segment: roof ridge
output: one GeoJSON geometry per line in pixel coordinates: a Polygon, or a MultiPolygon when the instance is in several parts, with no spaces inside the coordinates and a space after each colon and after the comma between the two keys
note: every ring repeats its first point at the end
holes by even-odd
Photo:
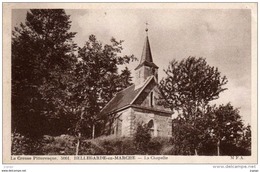
{"type": "Polygon", "coordinates": [[[153,76],[149,76],[142,86],[140,88],[136,89],[134,89],[135,84],[133,84],[123,90],[122,90],[115,95],[102,109],[100,112],[101,115],[108,114],[112,113],[118,109],[122,109],[121,108],[132,104],[143,91],[151,81],[152,80],[156,78],[153,76]]]}
{"type": "Polygon", "coordinates": [[[146,83],[142,85],[144,86],[140,87],[141,89],[140,90],[134,98],[130,103],[131,106],[137,98],[144,89],[153,78],[155,79],[156,78],[152,75],[151,77],[150,75],[147,79],[146,83]]]}
{"type": "Polygon", "coordinates": [[[131,85],[127,87],[116,93],[117,94],[131,87],[132,86],[134,86],[134,84],[131,84],[131,85]]]}

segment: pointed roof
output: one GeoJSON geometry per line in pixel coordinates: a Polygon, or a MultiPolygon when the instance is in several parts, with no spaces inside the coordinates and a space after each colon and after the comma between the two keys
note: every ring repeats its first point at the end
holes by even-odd
{"type": "Polygon", "coordinates": [[[147,78],[145,82],[141,88],[135,89],[135,85],[134,84],[117,93],[108,103],[101,111],[101,115],[108,114],[110,114],[118,110],[127,106],[127,105],[131,105],[133,102],[138,96],[146,86],[147,84],[151,82],[152,78],[153,79],[155,78],[152,76],[148,78],[147,78]]]}
{"type": "MultiPolygon", "coordinates": [[[[114,114],[115,113],[123,110],[129,107],[135,107],[137,108],[150,110],[164,112],[162,113],[172,114],[172,111],[159,109],[153,108],[144,107],[139,105],[135,103],[139,96],[140,97],[142,93],[143,92],[144,92],[146,87],[152,82],[156,83],[155,77],[153,76],[149,76],[151,77],[148,77],[142,86],[141,88],[135,89],[135,85],[134,84],[117,93],[107,104],[101,111],[100,114],[101,116],[106,115],[114,114]]],[[[148,88],[151,89],[153,88],[148,88]]]]}
{"type": "Polygon", "coordinates": [[[140,63],[143,63],[145,61],[149,62],[153,62],[151,51],[149,40],[149,39],[147,35],[145,41],[142,54],[140,63]]]}
{"type": "Polygon", "coordinates": [[[136,70],[142,66],[144,65],[147,66],[158,68],[158,66],[153,63],[152,55],[150,45],[148,36],[147,35],[145,41],[142,54],[141,59],[139,65],[134,69],[136,70]]]}

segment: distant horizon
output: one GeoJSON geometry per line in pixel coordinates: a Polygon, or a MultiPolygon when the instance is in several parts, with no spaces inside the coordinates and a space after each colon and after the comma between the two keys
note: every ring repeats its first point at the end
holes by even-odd
{"type": "MultiPolygon", "coordinates": [[[[80,10],[71,10],[65,9],[66,13],[71,16],[70,19],[72,22],[71,32],[77,32],[74,40],[80,48],[84,45],[84,42],[88,40],[88,36],[92,34],[96,35],[97,39],[105,44],[109,43],[109,41],[113,36],[118,40],[124,40],[122,54],[130,55],[133,54],[140,60],[141,55],[146,35],[145,30],[146,27],[145,22],[149,22],[149,30],[148,34],[154,63],[159,67],[159,81],[164,75],[163,69],[167,68],[170,61],[174,59],[181,60],[190,56],[193,56],[206,58],[207,63],[218,68],[222,76],[226,76],[229,82],[226,86],[227,90],[220,94],[220,98],[212,102],[218,104],[227,104],[229,101],[235,108],[239,108],[241,116],[245,124],[251,124],[251,26],[251,11],[247,9],[206,9],[179,9],[173,10],[167,9],[163,10],[159,9],[132,9],[122,10],[118,9],[80,10]]],[[[20,23],[25,23],[26,10],[17,9],[12,11],[12,28],[20,23]]],[[[139,64],[138,60],[126,66],[131,70],[134,81],[134,68],[139,64]]]]}

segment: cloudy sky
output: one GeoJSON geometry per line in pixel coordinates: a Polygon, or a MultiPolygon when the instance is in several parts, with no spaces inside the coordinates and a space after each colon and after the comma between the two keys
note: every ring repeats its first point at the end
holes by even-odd
{"type": "MultiPolygon", "coordinates": [[[[159,68],[159,79],[164,76],[163,69],[167,68],[169,62],[173,59],[180,60],[189,56],[204,57],[210,65],[218,67],[222,75],[226,75],[228,79],[227,90],[221,94],[219,99],[212,103],[223,104],[231,102],[233,106],[239,108],[242,116],[245,123],[251,123],[251,40],[251,15],[250,10],[242,9],[235,9],[231,10],[225,9],[214,9],[210,10],[202,9],[134,9],[112,9],[101,9],[97,10],[66,10],[67,14],[71,15],[72,26],[71,31],[78,32],[74,40],[79,46],[83,46],[89,35],[92,34],[96,35],[97,39],[104,43],[108,43],[112,36],[119,40],[124,40],[123,46],[124,48],[123,54],[133,54],[140,59],[145,37],[145,22],[149,22],[149,38],[154,62],[159,68]]],[[[25,22],[26,10],[13,10],[12,17],[12,23],[14,27],[21,22],[25,22]]],[[[137,67],[138,61],[128,65],[134,75],[134,67],[137,67]]]]}

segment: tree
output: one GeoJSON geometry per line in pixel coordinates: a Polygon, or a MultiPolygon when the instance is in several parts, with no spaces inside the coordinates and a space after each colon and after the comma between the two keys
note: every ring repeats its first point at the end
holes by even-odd
{"type": "Polygon", "coordinates": [[[189,58],[184,59],[179,62],[175,60],[169,63],[168,69],[164,70],[166,74],[166,78],[163,78],[160,82],[160,89],[164,100],[163,104],[173,110],[185,110],[191,115],[193,111],[199,108],[204,108],[209,102],[218,98],[220,93],[227,89],[222,87],[227,83],[227,79],[225,76],[221,76],[217,68],[209,66],[204,58],[187,57],[189,58]]]}
{"type": "Polygon", "coordinates": [[[179,62],[174,60],[169,64],[168,69],[164,70],[166,74],[166,78],[163,78],[160,82],[159,87],[162,95],[160,103],[166,107],[170,108],[171,110],[175,110],[179,113],[181,118],[185,121],[185,125],[189,125],[195,133],[192,134],[196,136],[193,140],[195,154],[197,154],[197,150],[199,146],[200,140],[199,136],[202,131],[197,130],[198,126],[201,122],[205,113],[205,109],[209,102],[218,98],[220,93],[227,89],[222,87],[227,83],[227,79],[225,76],[221,76],[217,68],[209,66],[204,58],[187,57],[189,58],[184,59],[179,62]]]}
{"type": "Polygon", "coordinates": [[[73,53],[75,46],[72,41],[72,39],[75,35],[75,33],[69,31],[71,26],[69,16],[61,9],[31,9],[27,14],[25,24],[21,23],[20,27],[15,27],[15,28],[12,34],[12,131],[33,137],[41,136],[42,134],[52,132],[47,127],[51,118],[58,114],[59,110],[53,101],[64,87],[64,83],[61,82],[63,75],[71,70],[72,63],[76,60],[72,53],[73,53]]]}
{"type": "Polygon", "coordinates": [[[199,150],[203,147],[202,143],[206,140],[207,140],[205,132],[207,127],[206,120],[204,116],[202,115],[202,111],[198,111],[197,113],[201,115],[197,115],[196,120],[196,122],[192,122],[186,119],[185,119],[183,115],[180,115],[172,121],[173,129],[173,133],[172,140],[173,144],[175,147],[173,154],[178,155],[197,155],[199,150]]]}
{"type": "MultiPolygon", "coordinates": [[[[207,128],[207,133],[211,141],[214,145],[216,145],[217,150],[217,154],[218,156],[222,154],[233,155],[240,152],[236,152],[238,151],[239,143],[243,140],[244,126],[238,109],[233,107],[230,103],[229,103],[225,105],[221,105],[218,107],[211,107],[206,116],[207,120],[206,124],[207,128]],[[231,150],[233,146],[236,150],[237,151],[231,152],[225,152],[225,150],[231,150]],[[221,146],[223,150],[222,152],[221,150],[221,146]]],[[[245,134],[249,134],[246,131],[245,134]]],[[[245,141],[249,143],[249,140],[245,141]]]]}
{"type": "Polygon", "coordinates": [[[243,127],[243,134],[242,139],[239,140],[238,147],[242,149],[243,151],[244,149],[243,154],[246,155],[251,155],[251,127],[248,123],[248,125],[243,127]]]}
{"type": "Polygon", "coordinates": [[[135,59],[134,56],[121,56],[120,54],[122,50],[122,41],[116,41],[113,37],[111,40],[111,45],[107,44],[104,45],[96,39],[95,35],[90,35],[88,40],[83,47],[78,49],[78,61],[73,71],[70,76],[70,78],[67,82],[66,93],[62,102],[63,108],[66,114],[70,114],[74,117],[72,129],[73,132],[78,138],[76,155],[78,152],[80,144],[80,140],[83,135],[89,138],[94,137],[102,132],[103,119],[99,115],[100,111],[115,94],[130,85],[131,77],[131,72],[127,69],[123,70],[122,74],[118,74],[118,65],[122,65],[130,62],[130,61],[135,59]]]}
{"type": "Polygon", "coordinates": [[[121,72],[120,76],[120,80],[121,88],[118,88],[121,90],[131,85],[132,83],[132,78],[130,70],[129,71],[128,67],[125,67],[121,72]]]}

